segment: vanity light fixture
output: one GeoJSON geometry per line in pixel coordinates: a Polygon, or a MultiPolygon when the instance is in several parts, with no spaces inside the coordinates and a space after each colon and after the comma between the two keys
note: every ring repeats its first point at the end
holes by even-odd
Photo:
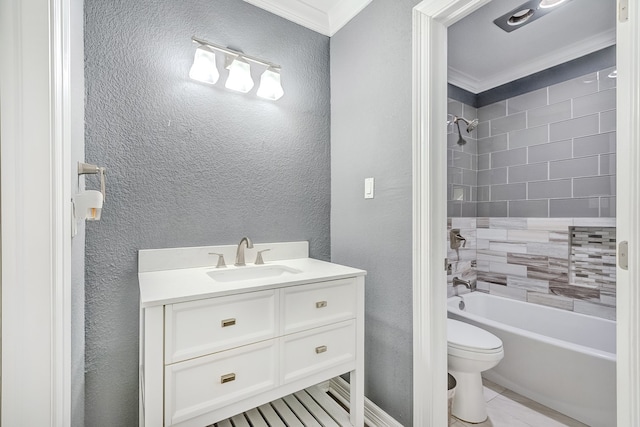
{"type": "Polygon", "coordinates": [[[199,45],[197,49],[189,75],[192,79],[212,84],[217,82],[219,75],[216,67],[215,52],[223,53],[225,60],[225,68],[229,70],[229,74],[225,84],[226,88],[243,93],[249,92],[254,86],[254,82],[251,76],[251,66],[250,62],[266,67],[261,77],[257,95],[263,98],[276,101],[285,94],[281,84],[281,66],[226,47],[223,47],[196,37],[192,37],[193,42],[199,45]]]}
{"type": "Polygon", "coordinates": [[[247,93],[253,88],[254,84],[251,74],[250,64],[240,56],[235,57],[227,56],[227,65],[226,67],[229,71],[229,75],[226,81],[225,86],[226,88],[243,93],[247,93]]]}
{"type": "Polygon", "coordinates": [[[284,92],[281,84],[279,68],[275,68],[269,65],[261,77],[260,84],[257,95],[263,98],[271,100],[277,100],[283,96],[284,92]]]}
{"type": "Polygon", "coordinates": [[[215,53],[205,46],[199,46],[196,50],[193,64],[189,72],[189,76],[191,79],[210,84],[215,84],[219,78],[219,73],[217,69],[215,53]]]}
{"type": "MultiPolygon", "coordinates": [[[[72,238],[77,234],[77,222],[85,220],[98,221],[101,217],[101,213],[106,193],[105,176],[106,168],[91,164],[78,162],[78,181],[81,175],[94,174],[99,175],[100,179],[100,191],[94,190],[83,190],[78,192],[72,199],[72,238]]],[[[80,186],[80,181],[77,185],[80,186]]]]}

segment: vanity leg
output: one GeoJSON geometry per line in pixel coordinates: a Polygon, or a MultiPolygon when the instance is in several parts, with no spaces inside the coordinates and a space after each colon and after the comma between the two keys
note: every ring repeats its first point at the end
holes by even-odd
{"type": "Polygon", "coordinates": [[[141,336],[141,346],[144,346],[142,359],[143,363],[141,375],[142,377],[140,395],[142,401],[140,406],[144,408],[144,417],[141,413],[140,420],[144,423],[144,427],[155,427],[164,425],[164,406],[163,402],[164,388],[163,382],[164,366],[163,356],[164,352],[164,306],[159,306],[143,309],[143,328],[140,332],[141,336]]]}
{"type": "Polygon", "coordinates": [[[364,277],[357,277],[357,284],[358,300],[356,331],[358,339],[356,341],[356,369],[350,372],[350,421],[354,427],[364,427],[364,319],[365,315],[364,310],[364,277]]]}

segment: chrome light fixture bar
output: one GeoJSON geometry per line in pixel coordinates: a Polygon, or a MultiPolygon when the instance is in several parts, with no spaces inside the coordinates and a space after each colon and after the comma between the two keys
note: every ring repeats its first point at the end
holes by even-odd
{"type": "Polygon", "coordinates": [[[281,66],[265,60],[225,47],[207,41],[193,36],[192,41],[200,46],[196,50],[193,66],[189,74],[192,79],[211,84],[215,84],[219,76],[216,66],[214,51],[218,51],[225,55],[225,66],[229,71],[229,75],[225,84],[226,88],[243,93],[247,93],[253,88],[254,84],[250,71],[250,62],[267,67],[261,77],[261,82],[256,95],[271,100],[276,100],[283,96],[284,92],[281,83],[280,76],[281,66]]]}

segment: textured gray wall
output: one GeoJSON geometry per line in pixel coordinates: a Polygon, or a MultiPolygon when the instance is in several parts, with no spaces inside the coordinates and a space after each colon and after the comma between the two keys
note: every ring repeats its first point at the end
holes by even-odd
{"type": "Polygon", "coordinates": [[[412,426],[412,198],[411,175],[412,165],[411,120],[411,49],[412,9],[420,0],[375,0],[331,39],[331,70],[332,122],[331,126],[332,174],[331,251],[332,261],[368,270],[366,289],[365,395],[405,426],[412,426]],[[363,182],[366,177],[375,177],[375,199],[363,199],[363,182]]]}
{"type": "MultiPolygon", "coordinates": [[[[313,258],[329,259],[330,175],[329,39],[238,0],[144,0],[132,2],[117,0],[87,0],[85,4],[86,138],[86,160],[108,167],[107,194],[101,221],[87,224],[86,260],[86,426],[137,426],[138,400],[138,313],[137,254],[138,249],[237,243],[244,234],[259,242],[308,240],[313,258]],[[285,97],[274,103],[255,97],[256,88],[246,96],[223,89],[225,70],[215,88],[194,82],[187,77],[195,48],[190,39],[193,35],[281,64],[285,97]]],[[[259,80],[260,69],[253,74],[259,80]]]]}

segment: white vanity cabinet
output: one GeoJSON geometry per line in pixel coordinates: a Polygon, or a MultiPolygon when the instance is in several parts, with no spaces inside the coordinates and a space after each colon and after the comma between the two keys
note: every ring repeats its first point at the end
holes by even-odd
{"type": "Polygon", "coordinates": [[[188,286],[190,279],[197,281],[212,267],[185,268],[181,270],[140,271],[141,303],[140,378],[140,424],[144,426],[207,426],[221,420],[342,374],[351,372],[351,424],[363,427],[363,359],[364,271],[306,258],[285,261],[302,273],[285,277],[246,281],[241,285],[221,285],[205,280],[196,286],[188,286]],[[184,292],[167,292],[171,284],[184,292]]]}

